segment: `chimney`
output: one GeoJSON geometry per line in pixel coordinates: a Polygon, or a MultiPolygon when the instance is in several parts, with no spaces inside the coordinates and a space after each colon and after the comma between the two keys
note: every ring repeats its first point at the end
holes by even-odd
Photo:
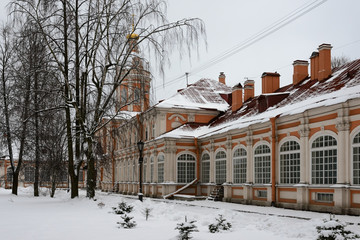
{"type": "Polygon", "coordinates": [[[276,72],[274,73],[268,72],[264,72],[262,75],[262,93],[274,93],[278,88],[279,90],[280,78],[280,74],[276,72]]]}
{"type": "Polygon", "coordinates": [[[225,84],[225,77],[226,77],[224,73],[225,72],[220,72],[219,78],[219,82],[220,82],[224,84],[225,84]]]}
{"type": "Polygon", "coordinates": [[[244,84],[244,102],[248,100],[249,99],[254,97],[254,80],[246,80],[244,84]]]}
{"type": "Polygon", "coordinates": [[[332,46],[329,44],[321,44],[318,49],[319,53],[319,65],[318,80],[321,81],[327,79],[331,74],[332,73],[331,68],[331,50],[332,46]]]}
{"type": "Polygon", "coordinates": [[[234,112],[241,108],[243,103],[242,100],[243,96],[242,98],[243,91],[242,90],[242,86],[240,83],[236,85],[232,88],[232,112],[234,112]]]}
{"type": "Polygon", "coordinates": [[[313,52],[311,56],[310,55],[311,67],[311,80],[316,80],[318,79],[319,63],[319,52],[313,52]]]}
{"type": "Polygon", "coordinates": [[[308,65],[309,65],[308,61],[302,60],[297,60],[293,62],[294,69],[293,78],[293,85],[295,85],[299,83],[301,81],[308,77],[308,65]]]}

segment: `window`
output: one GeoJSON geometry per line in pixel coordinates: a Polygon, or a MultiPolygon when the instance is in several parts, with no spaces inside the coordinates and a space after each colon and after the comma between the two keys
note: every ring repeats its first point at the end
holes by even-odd
{"type": "Polygon", "coordinates": [[[240,148],[235,151],[233,155],[233,169],[234,173],[233,178],[234,183],[244,183],[246,182],[246,178],[247,160],[247,153],[245,149],[244,148],[240,148]]]}
{"type": "Polygon", "coordinates": [[[326,136],[321,136],[316,139],[312,144],[311,149],[312,171],[312,184],[335,184],[337,180],[337,143],[336,139],[331,136],[325,135],[326,136]]]}
{"type": "Polygon", "coordinates": [[[164,182],[164,155],[159,155],[157,161],[158,159],[158,182],[160,183],[164,182]]]}
{"type": "Polygon", "coordinates": [[[177,178],[179,183],[188,183],[194,180],[195,178],[195,168],[196,162],[195,164],[195,159],[192,155],[188,154],[183,154],[179,156],[177,160],[177,178]]]}
{"type": "Polygon", "coordinates": [[[270,148],[266,145],[260,145],[255,149],[254,154],[254,161],[255,183],[260,184],[265,184],[270,183],[271,162],[270,161],[271,156],[270,155],[270,148]]]}
{"type": "Polygon", "coordinates": [[[13,175],[11,167],[8,167],[7,170],[7,176],[6,174],[7,180],[6,178],[7,182],[12,182],[13,180],[13,175]]]}
{"type": "Polygon", "coordinates": [[[151,157],[150,170],[151,170],[150,173],[150,182],[153,182],[154,178],[154,157],[151,157]]]}
{"type": "Polygon", "coordinates": [[[257,190],[257,197],[260,198],[267,198],[267,190],[257,190]]]}
{"type": "Polygon", "coordinates": [[[280,150],[280,183],[285,184],[295,184],[300,182],[300,145],[295,141],[288,141],[281,145],[280,150]]]}
{"type": "Polygon", "coordinates": [[[147,177],[146,173],[147,167],[147,158],[144,158],[143,165],[143,181],[146,182],[147,181],[146,177],[147,177]]]}
{"type": "Polygon", "coordinates": [[[135,103],[139,103],[140,99],[140,90],[137,88],[135,88],[134,93],[134,101],[135,103]]]}
{"type": "Polygon", "coordinates": [[[121,87],[120,96],[120,102],[122,106],[126,104],[127,102],[127,90],[124,86],[122,89],[121,87]]]}
{"type": "Polygon", "coordinates": [[[215,159],[215,180],[216,184],[223,184],[225,181],[226,183],[226,154],[224,151],[220,151],[216,154],[215,159]]]}
{"type": "Polygon", "coordinates": [[[34,182],[35,180],[35,171],[33,167],[28,166],[26,167],[25,168],[25,182],[34,182]]]}
{"type": "Polygon", "coordinates": [[[317,193],[316,196],[316,201],[323,202],[333,202],[333,194],[331,193],[317,193]]]}
{"type": "Polygon", "coordinates": [[[153,124],[152,127],[152,138],[155,138],[155,124],[153,124]]]}
{"type": "Polygon", "coordinates": [[[133,161],[132,176],[132,181],[134,182],[136,179],[136,164],[134,159],[133,161]]]}
{"type": "Polygon", "coordinates": [[[83,170],[80,169],[79,171],[78,178],[79,182],[83,182],[84,180],[84,174],[83,170]]]}
{"type": "Polygon", "coordinates": [[[128,168],[127,177],[127,181],[130,181],[130,177],[131,165],[130,160],[128,160],[128,168]]]}
{"type": "Polygon", "coordinates": [[[353,184],[359,185],[360,183],[360,132],[354,137],[353,142],[353,149],[352,147],[353,153],[353,184]]]}
{"type": "Polygon", "coordinates": [[[201,162],[201,171],[202,169],[201,176],[201,181],[202,183],[206,183],[210,182],[210,158],[209,154],[205,153],[202,157],[201,162]]]}
{"type": "Polygon", "coordinates": [[[41,171],[40,174],[40,178],[41,182],[50,182],[50,175],[48,171],[41,171]]]}

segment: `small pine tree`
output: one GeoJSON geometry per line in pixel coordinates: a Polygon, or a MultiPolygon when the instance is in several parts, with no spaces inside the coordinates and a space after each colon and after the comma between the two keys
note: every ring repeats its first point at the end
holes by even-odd
{"type": "Polygon", "coordinates": [[[151,213],[152,209],[150,208],[145,208],[142,212],[145,217],[146,217],[146,222],[148,219],[151,215],[151,213]]]}
{"type": "Polygon", "coordinates": [[[321,225],[316,227],[318,233],[318,237],[317,240],[337,240],[342,239],[340,240],[356,239],[360,239],[360,236],[348,230],[344,229],[346,225],[338,220],[339,219],[333,219],[329,218],[331,219],[329,220],[324,219],[324,223],[321,225]]]}
{"type": "Polygon", "coordinates": [[[118,207],[114,207],[112,208],[115,214],[122,215],[122,214],[131,213],[133,209],[133,206],[130,205],[123,201],[122,202],[118,204],[118,207]]]}
{"type": "Polygon", "coordinates": [[[189,235],[193,232],[198,232],[197,226],[195,224],[196,221],[195,220],[188,222],[187,223],[187,218],[185,215],[185,222],[179,223],[177,225],[176,230],[179,230],[179,240],[190,240],[192,237],[189,235]]]}
{"type": "Polygon", "coordinates": [[[220,231],[221,230],[225,231],[230,230],[230,229],[232,226],[230,222],[227,222],[225,218],[220,214],[219,213],[219,218],[215,218],[217,222],[218,223],[212,224],[211,224],[208,226],[211,233],[215,233],[220,231]]]}
{"type": "Polygon", "coordinates": [[[132,217],[131,217],[126,214],[125,214],[121,216],[122,220],[121,222],[117,222],[117,224],[121,225],[122,227],[127,229],[134,228],[136,226],[136,222],[132,220],[134,218],[132,217]]]}

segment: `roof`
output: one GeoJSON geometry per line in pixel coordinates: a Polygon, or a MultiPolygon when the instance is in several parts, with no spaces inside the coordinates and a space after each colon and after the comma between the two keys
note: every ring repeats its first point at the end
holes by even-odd
{"type": "Polygon", "coordinates": [[[189,128],[185,125],[163,135],[163,137],[199,137],[197,138],[207,137],[215,134],[222,133],[235,129],[241,129],[257,123],[267,122],[271,118],[277,116],[282,116],[298,114],[310,109],[342,103],[352,99],[360,98],[360,58],[343,66],[335,71],[329,79],[320,82],[315,80],[306,79],[295,85],[290,85],[280,88],[273,94],[264,94],[253,98],[248,101],[244,102],[243,106],[236,112],[232,112],[231,107],[227,111],[221,114],[207,126],[198,127],[197,129],[189,128]]]}
{"type": "Polygon", "coordinates": [[[228,95],[232,93],[232,88],[218,81],[207,79],[202,79],[184,89],[181,90],[171,97],[157,104],[155,107],[160,108],[171,108],[192,109],[196,110],[201,109],[207,109],[221,111],[226,111],[230,105],[223,99],[222,95],[228,95]]]}

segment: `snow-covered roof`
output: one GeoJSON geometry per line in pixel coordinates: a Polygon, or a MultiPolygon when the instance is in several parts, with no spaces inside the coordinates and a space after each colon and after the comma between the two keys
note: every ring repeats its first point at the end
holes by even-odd
{"type": "Polygon", "coordinates": [[[211,109],[220,111],[224,111],[228,109],[229,105],[224,99],[221,95],[227,95],[231,93],[232,89],[224,84],[214,80],[206,79],[202,79],[184,89],[181,90],[171,97],[155,105],[155,107],[160,108],[171,108],[194,109],[196,110],[201,109],[211,109]]]}
{"type": "MultiPolygon", "coordinates": [[[[340,69],[333,73],[331,78],[321,82],[314,80],[307,79],[296,85],[289,85],[279,89],[274,93],[284,93],[282,94],[266,94],[255,97],[245,102],[241,108],[236,112],[232,112],[230,109],[208,125],[202,126],[185,125],[165,134],[160,137],[172,137],[177,138],[196,137],[200,138],[222,133],[235,129],[241,129],[257,123],[267,122],[271,118],[277,116],[283,116],[301,113],[307,110],[342,103],[352,99],[360,98],[360,59],[347,64],[340,69]],[[271,98],[277,97],[275,104],[267,106],[266,110],[261,110],[264,104],[265,98],[271,98]]],[[[271,102],[267,101],[265,105],[271,102]]]]}

